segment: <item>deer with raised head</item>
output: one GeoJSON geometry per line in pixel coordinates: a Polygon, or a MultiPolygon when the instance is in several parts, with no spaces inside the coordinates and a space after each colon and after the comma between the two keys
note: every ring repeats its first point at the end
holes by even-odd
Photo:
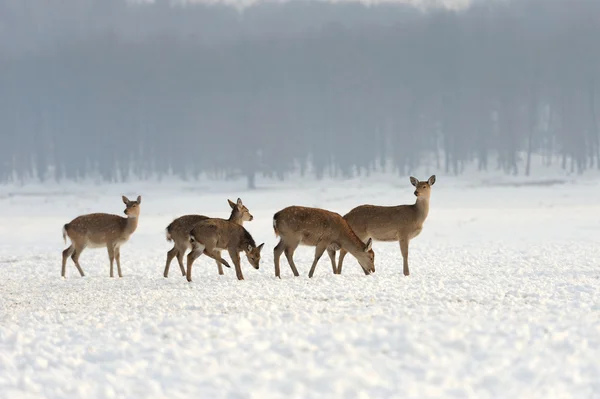
{"type": "MultiPolygon", "coordinates": [[[[169,268],[172,260],[176,257],[179,264],[182,275],[186,277],[186,271],[183,262],[183,258],[187,250],[192,248],[189,238],[190,232],[197,223],[210,218],[208,216],[200,215],[184,215],[174,220],[166,229],[166,237],[169,242],[174,241],[174,246],[167,254],[166,263],[164,271],[164,277],[168,278],[169,268]]],[[[228,202],[232,210],[228,221],[241,225],[246,221],[252,221],[253,217],[240,198],[238,198],[236,204],[228,199],[228,202]]],[[[218,268],[218,273],[223,276],[222,264],[229,268],[230,266],[226,261],[222,259],[218,262],[215,258],[218,268]]],[[[210,257],[211,253],[204,253],[210,257]]]]}
{"type": "Polygon", "coordinates": [[[343,249],[355,256],[365,273],[369,274],[374,271],[374,253],[371,248],[371,240],[364,242],[354,233],[349,225],[340,214],[321,209],[297,206],[290,206],[274,214],[273,225],[276,236],[280,237],[280,241],[274,249],[275,276],[280,278],[280,256],[284,253],[295,277],[300,276],[293,260],[293,254],[300,244],[316,247],[314,258],[309,274],[310,279],[313,275],[317,264],[324,252],[328,250],[334,274],[336,273],[335,250],[343,249]]]}
{"type": "Polygon", "coordinates": [[[239,253],[244,251],[249,262],[255,269],[259,269],[261,254],[264,243],[256,247],[254,239],[244,227],[238,224],[222,219],[207,219],[196,224],[188,235],[192,249],[187,258],[187,281],[192,282],[192,266],[194,261],[204,253],[216,260],[218,264],[223,261],[221,257],[221,251],[227,250],[234,264],[236,273],[238,280],[245,280],[241,270],[240,257],[239,253]]]}
{"type": "MultiPolygon", "coordinates": [[[[384,206],[364,205],[356,207],[343,217],[361,240],[372,239],[376,241],[398,241],[403,259],[403,272],[404,276],[409,276],[408,253],[410,240],[418,236],[428,215],[431,191],[431,186],[436,182],[436,178],[434,174],[426,181],[421,181],[411,176],[410,181],[412,185],[416,187],[414,194],[417,198],[415,204],[394,206],[384,206]]],[[[344,259],[346,252],[342,247],[340,254],[337,274],[341,274],[344,259]]]]}
{"type": "Polygon", "coordinates": [[[107,248],[110,262],[110,278],[114,277],[113,264],[116,259],[118,276],[122,277],[120,261],[120,246],[128,241],[137,228],[140,211],[141,196],[138,196],[136,201],[130,201],[126,196],[121,197],[126,206],[124,213],[127,217],[125,218],[117,215],[101,213],[90,214],[79,216],[63,226],[63,238],[66,245],[66,237],[70,237],[71,245],[62,252],[62,278],[66,276],[66,259],[70,256],[82,277],[84,273],[79,263],[79,257],[85,248],[107,248]]]}

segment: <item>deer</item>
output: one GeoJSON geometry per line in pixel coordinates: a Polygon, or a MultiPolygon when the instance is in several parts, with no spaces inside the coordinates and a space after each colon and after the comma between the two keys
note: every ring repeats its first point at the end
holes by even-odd
{"type": "MultiPolygon", "coordinates": [[[[183,262],[183,258],[186,251],[192,248],[189,238],[190,232],[197,223],[209,219],[209,216],[199,215],[185,215],[176,219],[166,227],[166,239],[170,242],[174,242],[173,248],[167,252],[166,264],[164,271],[164,278],[168,278],[168,275],[171,262],[176,257],[179,264],[182,276],[187,276],[183,262]]],[[[239,197],[235,203],[228,199],[228,202],[232,210],[228,221],[241,225],[246,221],[253,221],[253,216],[239,197]]],[[[219,261],[215,260],[217,264],[219,276],[224,274],[221,264],[225,265],[228,269],[230,267],[229,263],[222,259],[219,261]]],[[[210,257],[211,253],[204,253],[210,257]]]]}
{"type": "Polygon", "coordinates": [[[300,244],[315,247],[314,259],[308,277],[312,278],[317,264],[326,249],[330,258],[334,274],[336,275],[335,250],[342,249],[350,253],[356,258],[366,274],[374,273],[374,253],[371,247],[372,243],[371,239],[365,242],[358,237],[347,222],[340,214],[322,209],[297,206],[292,206],[283,209],[275,214],[273,218],[273,226],[276,236],[281,239],[274,249],[274,256],[275,276],[280,279],[280,258],[283,252],[294,275],[298,278],[299,274],[293,259],[293,254],[300,244]]]}
{"type": "Polygon", "coordinates": [[[244,251],[249,262],[254,268],[258,270],[261,257],[261,253],[264,243],[257,246],[251,234],[241,225],[224,219],[207,219],[196,224],[188,235],[190,244],[193,248],[187,257],[187,266],[186,277],[188,282],[192,282],[192,266],[195,260],[204,253],[216,260],[218,264],[222,262],[221,251],[227,250],[234,264],[237,278],[239,280],[244,280],[240,263],[240,252],[244,251]]]}
{"type": "MultiPolygon", "coordinates": [[[[361,240],[370,239],[387,242],[398,241],[403,259],[403,275],[409,276],[408,254],[409,250],[409,242],[420,234],[429,212],[431,189],[436,180],[435,174],[426,181],[420,181],[411,175],[410,182],[416,188],[413,194],[417,197],[415,203],[410,205],[388,206],[360,205],[349,212],[343,217],[361,240]]],[[[337,274],[341,274],[344,258],[347,252],[343,247],[340,251],[337,274]]]]}
{"type": "Polygon", "coordinates": [[[63,240],[67,243],[67,235],[72,243],[62,254],[62,269],[61,276],[65,279],[67,258],[70,256],[81,276],[84,277],[84,272],[79,262],[79,257],[85,248],[107,248],[110,262],[110,277],[114,278],[113,264],[116,259],[119,278],[123,278],[120,261],[120,247],[126,242],[137,229],[140,210],[141,196],[138,196],[136,201],[130,201],[126,196],[122,196],[122,200],[126,207],[124,211],[126,218],[117,215],[102,213],[96,213],[79,216],[63,226],[63,240]]]}

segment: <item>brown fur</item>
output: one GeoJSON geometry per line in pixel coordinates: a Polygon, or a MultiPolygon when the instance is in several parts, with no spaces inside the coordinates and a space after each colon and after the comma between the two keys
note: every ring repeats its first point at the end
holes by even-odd
{"type": "MultiPolygon", "coordinates": [[[[174,220],[166,229],[166,236],[168,241],[174,241],[174,246],[167,254],[166,263],[163,276],[167,279],[171,261],[176,257],[179,264],[182,275],[185,276],[186,272],[183,262],[183,258],[187,250],[192,248],[189,239],[190,232],[197,223],[210,218],[208,216],[200,215],[185,215],[174,220]]],[[[247,207],[243,205],[242,201],[239,197],[236,203],[229,200],[227,201],[232,209],[230,216],[228,220],[242,226],[244,221],[252,221],[253,217],[250,213],[247,207]]],[[[230,266],[225,260],[221,259],[220,262],[216,261],[218,268],[219,275],[224,275],[221,263],[229,268],[230,266]]],[[[205,252],[206,255],[210,257],[211,255],[205,252]]]]}
{"type": "Polygon", "coordinates": [[[67,235],[72,243],[62,254],[62,277],[66,277],[66,266],[67,258],[71,257],[81,276],[85,276],[78,260],[85,247],[96,248],[107,248],[110,262],[110,277],[113,277],[113,263],[116,259],[119,278],[122,277],[120,262],[120,246],[127,241],[137,228],[140,210],[141,196],[135,201],[131,201],[123,195],[122,199],[126,206],[125,212],[127,219],[117,215],[97,213],[79,216],[63,226],[63,238],[66,242],[67,235]]]}
{"type": "Polygon", "coordinates": [[[328,252],[334,273],[336,272],[335,257],[335,250],[342,248],[354,255],[362,266],[366,275],[374,271],[374,254],[371,248],[370,239],[366,244],[354,233],[349,225],[339,214],[322,209],[297,206],[290,206],[274,214],[273,225],[275,234],[281,238],[274,250],[275,276],[280,278],[280,271],[279,260],[282,253],[284,253],[295,276],[300,276],[293,260],[294,251],[301,244],[316,247],[314,260],[309,273],[309,277],[313,276],[316,264],[326,249],[328,252]]]}
{"type": "Polygon", "coordinates": [[[234,264],[238,280],[244,279],[241,269],[239,252],[244,251],[250,264],[256,269],[259,269],[260,258],[260,254],[264,244],[256,246],[255,241],[247,230],[242,226],[227,220],[219,219],[207,219],[196,224],[189,234],[189,240],[192,246],[192,250],[187,257],[187,281],[192,282],[192,266],[194,261],[203,253],[215,259],[218,263],[222,262],[221,255],[221,250],[227,250],[234,264]]]}
{"type": "MultiPolygon", "coordinates": [[[[365,240],[371,238],[376,241],[398,241],[403,258],[403,274],[409,276],[408,257],[408,248],[410,240],[418,236],[428,215],[431,187],[435,182],[435,174],[424,182],[420,182],[414,177],[410,178],[412,184],[416,187],[415,193],[417,197],[416,204],[384,207],[386,206],[363,205],[354,208],[344,217],[360,239],[365,240]]],[[[344,258],[347,252],[341,249],[337,274],[341,274],[344,258]]]]}

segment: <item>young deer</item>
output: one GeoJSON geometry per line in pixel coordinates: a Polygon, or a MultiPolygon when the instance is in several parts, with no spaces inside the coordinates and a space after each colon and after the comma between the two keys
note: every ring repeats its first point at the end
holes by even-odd
{"type": "MultiPolygon", "coordinates": [[[[414,193],[417,198],[415,204],[386,207],[382,206],[364,205],[356,207],[343,217],[349,224],[360,239],[364,240],[370,238],[376,241],[398,241],[403,259],[403,272],[405,276],[409,276],[408,255],[409,241],[419,235],[423,227],[424,222],[428,216],[431,187],[436,182],[436,178],[433,174],[427,181],[422,182],[411,176],[410,181],[416,188],[414,193]]],[[[337,274],[341,274],[344,258],[347,252],[341,248],[337,274]]]]}
{"type": "Polygon", "coordinates": [[[284,253],[295,276],[300,276],[293,260],[293,254],[300,244],[316,247],[314,260],[309,273],[309,279],[313,276],[317,263],[327,248],[334,274],[336,273],[335,250],[342,248],[355,256],[367,275],[374,270],[374,253],[371,248],[371,239],[365,244],[352,230],[346,221],[339,214],[322,209],[296,206],[290,206],[276,213],[273,219],[273,225],[276,236],[280,237],[280,241],[274,249],[275,276],[280,278],[280,266],[279,262],[281,254],[284,253]]]}
{"type": "Polygon", "coordinates": [[[110,262],[110,278],[114,277],[113,270],[113,263],[116,259],[119,278],[122,277],[120,261],[120,246],[129,240],[130,236],[134,233],[138,225],[140,210],[141,196],[138,196],[136,201],[130,201],[126,196],[121,197],[126,206],[124,212],[127,218],[116,215],[102,213],[98,213],[79,216],[63,226],[63,238],[66,244],[66,237],[68,236],[72,244],[62,252],[62,277],[65,277],[67,259],[69,255],[83,278],[84,273],[79,263],[79,257],[85,248],[107,248],[110,262]]]}
{"type": "MultiPolygon", "coordinates": [[[[163,276],[167,279],[171,261],[176,257],[179,264],[182,275],[186,275],[183,259],[184,255],[187,250],[193,248],[189,240],[190,232],[197,223],[210,218],[203,215],[185,215],[174,220],[166,229],[166,237],[169,242],[174,241],[174,246],[167,254],[166,263],[163,276]]],[[[243,205],[242,200],[238,198],[236,204],[229,200],[228,202],[232,210],[228,221],[241,225],[246,221],[252,221],[253,217],[250,213],[247,207],[243,205]]],[[[221,259],[221,261],[216,261],[218,268],[218,274],[224,275],[221,263],[229,268],[230,266],[225,260],[221,259]]],[[[205,252],[206,255],[210,257],[211,255],[205,252]]]]}
{"type": "Polygon", "coordinates": [[[260,256],[264,243],[258,246],[248,231],[242,226],[233,222],[221,219],[208,219],[197,223],[188,235],[192,250],[187,257],[187,281],[192,282],[192,263],[203,253],[216,260],[218,264],[223,261],[221,257],[221,251],[228,250],[230,256],[234,264],[238,280],[244,279],[241,269],[239,252],[244,251],[250,264],[256,269],[259,269],[260,256]]]}

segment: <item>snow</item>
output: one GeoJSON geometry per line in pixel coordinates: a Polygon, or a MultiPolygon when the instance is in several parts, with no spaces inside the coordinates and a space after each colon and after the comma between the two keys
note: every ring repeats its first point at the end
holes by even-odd
{"type": "Polygon", "coordinates": [[[599,266],[600,186],[595,180],[544,186],[493,185],[439,176],[433,188],[430,214],[422,234],[410,243],[411,277],[403,277],[398,244],[374,242],[377,273],[365,277],[354,258],[347,257],[343,276],[332,275],[327,255],[322,258],[312,280],[307,277],[314,249],[302,246],[294,256],[302,277],[294,278],[283,256],[281,281],[274,278],[272,247],[277,243],[270,224],[273,213],[290,204],[322,207],[343,213],[362,202],[386,205],[414,202],[408,178],[387,177],[364,180],[262,184],[257,191],[238,190],[240,183],[140,183],[136,184],[0,187],[0,380],[0,398],[212,397],[217,398],[345,397],[460,398],[524,397],[531,398],[600,397],[600,270],[599,266]],[[260,270],[254,270],[243,258],[244,281],[236,281],[233,268],[218,276],[215,262],[203,256],[196,261],[193,284],[187,283],[173,262],[168,280],[162,277],[166,253],[171,247],[164,239],[164,228],[175,216],[196,212],[225,218],[230,210],[226,200],[241,197],[255,218],[245,225],[258,243],[266,242],[260,270]],[[106,250],[86,250],[80,260],[87,277],[81,278],[69,262],[66,279],[60,279],[61,226],[83,212],[123,213],[120,195],[143,196],[139,229],[122,248],[123,279],[109,279],[106,250]]]}

